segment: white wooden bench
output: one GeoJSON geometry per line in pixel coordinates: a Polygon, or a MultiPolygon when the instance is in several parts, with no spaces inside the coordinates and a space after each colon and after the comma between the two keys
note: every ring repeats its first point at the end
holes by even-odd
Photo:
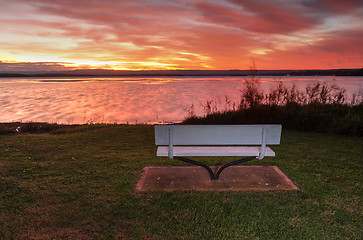
{"type": "Polygon", "coordinates": [[[155,125],[155,143],[158,147],[157,152],[157,156],[165,156],[171,159],[176,159],[204,167],[209,173],[212,180],[218,180],[220,174],[226,167],[255,159],[262,159],[266,156],[275,156],[275,152],[266,145],[276,145],[280,144],[281,133],[282,125],[155,125]],[[203,163],[186,158],[191,156],[237,156],[248,157],[239,160],[227,163],[219,167],[215,174],[210,167],[203,163]]]}

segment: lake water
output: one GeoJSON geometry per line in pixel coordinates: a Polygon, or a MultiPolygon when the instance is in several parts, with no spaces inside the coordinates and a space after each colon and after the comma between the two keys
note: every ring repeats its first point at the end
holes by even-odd
{"type": "MultiPolygon", "coordinates": [[[[226,95],[229,100],[238,102],[240,98],[240,91],[243,87],[246,77],[103,77],[91,78],[79,77],[77,78],[0,78],[0,122],[23,121],[21,122],[36,121],[71,124],[79,124],[91,122],[96,123],[136,123],[175,122],[183,120],[187,115],[186,109],[193,105],[198,116],[204,114],[201,104],[212,99],[219,99],[222,107],[226,95]]],[[[349,97],[363,88],[363,77],[322,77],[259,77],[263,89],[267,92],[281,81],[287,86],[294,84],[301,89],[320,81],[329,84],[336,84],[340,87],[346,89],[349,97]]]]}

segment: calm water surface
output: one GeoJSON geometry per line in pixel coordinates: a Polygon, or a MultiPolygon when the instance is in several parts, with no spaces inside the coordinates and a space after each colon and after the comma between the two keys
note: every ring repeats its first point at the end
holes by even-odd
{"type": "MultiPolygon", "coordinates": [[[[201,104],[212,99],[220,99],[220,106],[225,106],[225,95],[230,100],[238,102],[240,97],[240,91],[243,87],[246,77],[164,77],[160,78],[152,77],[107,77],[105,78],[0,78],[0,122],[26,121],[41,121],[71,124],[93,122],[115,123],[156,122],[174,122],[183,120],[187,115],[186,109],[193,105],[198,115],[203,115],[201,104]]],[[[300,90],[319,81],[334,84],[346,89],[349,96],[363,88],[363,77],[330,77],[260,77],[261,87],[267,92],[281,81],[287,86],[295,84],[300,90]]]]}

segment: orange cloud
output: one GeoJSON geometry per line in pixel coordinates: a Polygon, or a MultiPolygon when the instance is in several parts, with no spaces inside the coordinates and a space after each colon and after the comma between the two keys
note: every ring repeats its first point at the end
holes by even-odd
{"type": "Polygon", "coordinates": [[[363,2],[354,0],[340,1],[336,0],[312,1],[268,0],[260,1],[248,0],[244,1],[232,0],[211,1],[207,0],[194,1],[190,0],[126,1],[109,0],[101,1],[96,0],[82,1],[33,0],[33,1],[20,0],[8,2],[0,10],[0,20],[3,26],[0,30],[0,62],[25,61],[24,59],[41,62],[64,62],[74,67],[100,67],[120,69],[247,69],[253,57],[260,69],[347,68],[361,67],[363,63],[363,51],[360,44],[363,25],[363,2]]]}

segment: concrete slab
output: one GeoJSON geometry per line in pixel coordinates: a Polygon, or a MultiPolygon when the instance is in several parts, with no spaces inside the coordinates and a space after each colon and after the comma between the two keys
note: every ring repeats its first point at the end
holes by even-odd
{"type": "MultiPolygon", "coordinates": [[[[275,166],[232,166],[227,168],[222,172],[218,181],[211,181],[208,173],[204,168],[197,166],[149,166],[144,168],[143,172],[136,188],[137,191],[237,191],[256,190],[260,191],[277,190],[299,190],[288,177],[275,166]]],[[[212,170],[215,171],[218,167],[213,165],[212,170]]]]}

